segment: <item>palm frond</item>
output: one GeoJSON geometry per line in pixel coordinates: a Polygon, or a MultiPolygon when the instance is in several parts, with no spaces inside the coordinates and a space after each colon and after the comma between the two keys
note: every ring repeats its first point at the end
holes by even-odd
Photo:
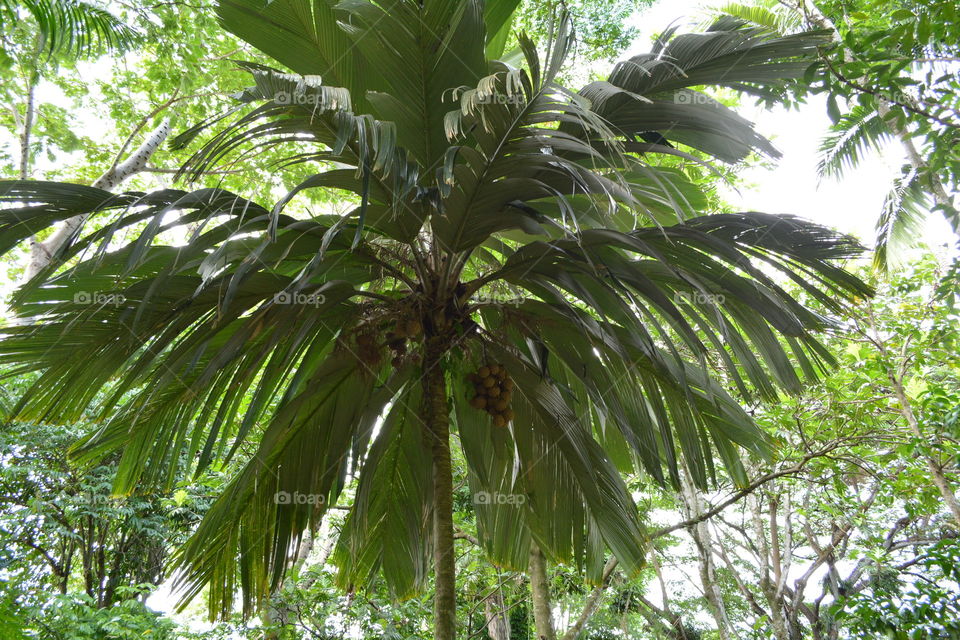
{"type": "Polygon", "coordinates": [[[559,85],[558,73],[574,39],[568,18],[562,15],[543,55],[521,34],[518,66],[484,57],[500,47],[515,1],[398,0],[390,6],[363,0],[222,0],[218,10],[227,27],[295,72],[244,62],[253,84],[238,94],[239,106],[185,131],[175,142],[181,148],[206,135],[183,169],[188,178],[229,157],[241,163],[268,146],[290,145],[287,163],[315,163],[318,170],[270,207],[220,189],[113,194],[89,187],[37,182],[0,182],[0,252],[74,214],[95,216],[12,301],[15,312],[37,322],[0,329],[0,364],[36,377],[10,410],[11,417],[61,421],[93,416],[98,427],[72,450],[81,464],[118,454],[117,492],[128,492],[141,482],[168,487],[185,474],[228,463],[240,469],[177,558],[178,582],[187,600],[209,585],[211,614],[229,616],[239,590],[244,613],[251,614],[278,584],[302,537],[355,480],[357,493],[336,550],[340,585],[353,588],[379,572],[396,598],[414,594],[428,582],[437,490],[420,415],[428,350],[454,396],[452,427],[459,436],[471,491],[515,495],[524,500],[476,505],[481,544],[499,563],[522,570],[531,543],[598,580],[608,551],[634,572],[643,565],[644,529],[621,473],[645,472],[660,483],[677,485],[684,466],[701,487],[715,477],[717,460],[736,483],[746,481],[741,455],[768,456],[771,445],[726,387],[770,401],[815,377],[831,358],[814,335],[832,323],[786,292],[790,280],[833,315],[871,290],[836,264],[861,251],[853,240],[795,218],[752,213],[700,217],[706,199],[683,169],[660,167],[650,159],[661,153],[704,164],[702,154],[731,161],[772,148],[744,119],[711,101],[684,103],[705,83],[763,93],[810,63],[819,34],[778,38],[728,18],[701,35],[665,33],[652,53],[619,65],[608,80],[576,92],[559,85]],[[489,361],[502,362],[515,378],[514,418],[508,426],[467,405],[467,371],[489,361]],[[344,215],[293,210],[292,200],[314,189],[337,191],[350,206],[344,215]],[[518,296],[510,305],[493,300],[499,290],[518,296]],[[442,359],[426,347],[447,341],[442,359]]]}
{"type": "Polygon", "coordinates": [[[858,105],[843,115],[837,123],[831,126],[831,133],[821,141],[817,170],[820,176],[839,177],[846,171],[850,171],[859,165],[865,153],[871,150],[879,151],[884,143],[890,139],[890,133],[879,114],[874,110],[858,105]]]}
{"type": "Polygon", "coordinates": [[[908,166],[904,168],[903,174],[895,179],[884,200],[882,211],[877,223],[873,265],[875,269],[885,273],[891,266],[896,265],[906,250],[918,243],[922,234],[922,225],[930,210],[930,198],[917,171],[908,166]]]}
{"type": "Polygon", "coordinates": [[[338,580],[346,590],[368,583],[379,570],[395,598],[407,598],[422,590],[429,577],[433,546],[432,534],[433,496],[430,450],[421,416],[421,392],[413,385],[395,397],[378,434],[363,462],[363,471],[354,500],[354,506],[338,539],[334,560],[340,569],[338,580]]]}
{"type": "Polygon", "coordinates": [[[803,27],[803,20],[799,13],[772,0],[760,0],[750,5],[733,2],[726,3],[711,8],[712,14],[729,16],[741,20],[750,25],[767,29],[772,34],[783,35],[799,32],[803,27]]]}
{"type": "Polygon", "coordinates": [[[771,35],[767,29],[747,26],[743,21],[728,16],[719,18],[705,33],[676,35],[671,28],[661,35],[652,51],[618,63],[605,83],[593,82],[581,91],[595,103],[594,109],[630,140],[654,131],[664,139],[685,144],[727,162],[738,162],[754,149],[775,157],[779,155],[769,142],[755,132],[750,123],[694,87],[705,85],[721,86],[763,97],[773,97],[784,80],[801,76],[815,61],[816,48],[829,40],[828,34],[814,32],[783,36],[771,35]]]}
{"type": "Polygon", "coordinates": [[[130,49],[137,41],[140,35],[121,20],[101,7],[79,0],[0,0],[0,30],[6,29],[4,22],[18,20],[21,11],[26,13],[36,22],[42,41],[42,48],[48,55],[63,54],[77,57],[93,55],[105,51],[121,52],[130,49]]]}

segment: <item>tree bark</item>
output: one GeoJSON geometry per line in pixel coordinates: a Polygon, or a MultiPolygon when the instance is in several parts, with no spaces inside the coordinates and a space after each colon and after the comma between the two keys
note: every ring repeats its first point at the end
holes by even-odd
{"type": "Polygon", "coordinates": [[[491,640],[510,640],[511,636],[511,632],[509,618],[506,613],[504,601],[500,590],[498,587],[484,599],[484,614],[487,628],[487,632],[491,640]]]}
{"type": "Polygon", "coordinates": [[[546,571],[546,559],[536,543],[531,543],[529,559],[529,572],[535,627],[538,640],[556,640],[556,634],[553,626],[549,587],[546,571]]]}
{"type": "MultiPolygon", "coordinates": [[[[691,525],[688,529],[697,549],[700,576],[708,608],[717,625],[720,640],[731,640],[730,624],[721,591],[717,582],[716,569],[712,553],[712,542],[707,523],[703,520],[691,525]]],[[[681,484],[681,497],[688,519],[697,519],[704,511],[699,491],[685,471],[680,474],[681,484]]]]}
{"type": "Polygon", "coordinates": [[[444,350],[441,341],[435,337],[428,337],[423,362],[423,409],[432,450],[434,507],[433,522],[435,584],[434,609],[434,640],[454,640],[456,636],[456,598],[455,583],[456,579],[452,492],[453,487],[452,466],[449,438],[449,414],[446,383],[441,361],[444,350]]]}

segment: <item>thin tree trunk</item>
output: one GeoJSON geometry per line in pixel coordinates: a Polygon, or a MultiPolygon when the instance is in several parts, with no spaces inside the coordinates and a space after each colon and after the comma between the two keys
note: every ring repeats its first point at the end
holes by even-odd
{"type": "Polygon", "coordinates": [[[615,557],[611,557],[605,564],[602,575],[600,584],[596,586],[591,594],[588,598],[580,615],[576,621],[563,635],[561,640],[576,640],[591,617],[595,612],[600,602],[602,596],[614,571],[618,565],[618,561],[615,557]]]}
{"type": "Polygon", "coordinates": [[[449,440],[449,414],[446,384],[441,362],[443,351],[440,339],[429,337],[425,348],[423,385],[424,389],[424,414],[432,448],[433,468],[434,515],[433,522],[435,586],[434,609],[434,640],[454,640],[456,636],[456,572],[455,561],[452,494],[453,485],[451,456],[449,440]]]}
{"type": "MultiPolygon", "coordinates": [[[[906,153],[910,166],[917,172],[927,176],[929,183],[929,193],[956,235],[960,235],[960,213],[955,207],[952,199],[947,192],[939,175],[930,171],[927,161],[920,155],[914,142],[914,135],[907,129],[901,126],[896,118],[889,118],[890,104],[886,99],[878,98],[877,112],[888,131],[899,140],[906,153]]],[[[797,5],[781,0],[781,4],[799,12],[808,23],[815,27],[831,31],[836,42],[844,46],[840,34],[833,22],[820,10],[815,1],[810,2],[808,6],[805,0],[797,0],[797,5]]],[[[845,49],[845,59],[852,59],[852,55],[845,49]]]]}
{"type": "Polygon", "coordinates": [[[535,628],[538,640],[556,640],[556,634],[553,626],[549,587],[546,571],[546,559],[536,543],[531,543],[529,559],[529,571],[535,628]]]}
{"type": "MultiPolygon", "coordinates": [[[[703,521],[691,525],[688,529],[697,549],[700,576],[708,608],[717,625],[720,640],[731,640],[730,625],[721,591],[717,582],[716,569],[712,553],[712,542],[707,523],[703,521]]],[[[700,516],[704,511],[699,492],[685,470],[680,474],[681,484],[681,498],[684,504],[688,519],[694,519],[700,516]]]]}
{"type": "MultiPolygon", "coordinates": [[[[778,503],[776,498],[771,497],[767,502],[769,510],[767,515],[769,519],[769,560],[774,576],[772,581],[768,572],[764,571],[761,577],[761,587],[770,609],[770,616],[772,631],[777,640],[789,640],[789,635],[781,604],[780,588],[785,577],[785,570],[783,564],[783,553],[781,552],[778,516],[778,503]]],[[[757,535],[766,538],[761,519],[756,517],[757,535]]],[[[758,495],[758,509],[762,506],[762,502],[758,495]]],[[[787,517],[792,517],[788,512],[787,517]]]]}
{"type": "Polygon", "coordinates": [[[511,632],[509,619],[506,613],[504,601],[500,588],[497,588],[484,599],[484,613],[487,629],[487,633],[491,640],[510,640],[511,636],[511,632]]]}
{"type": "Polygon", "coordinates": [[[877,112],[887,128],[900,142],[914,171],[927,177],[929,185],[929,192],[934,201],[935,207],[939,209],[955,234],[960,235],[960,212],[955,208],[953,200],[944,187],[939,175],[934,172],[929,171],[929,165],[919,152],[915,144],[913,135],[906,129],[900,125],[897,119],[889,117],[890,103],[880,97],[878,101],[877,112]]]}
{"type": "MultiPolygon", "coordinates": [[[[922,442],[927,443],[926,436],[922,431],[903,383],[906,356],[901,355],[896,358],[898,370],[888,369],[886,373],[891,385],[894,397],[898,404],[898,411],[906,422],[910,430],[916,438],[922,442]]],[[[922,455],[927,466],[933,482],[958,525],[960,525],[960,504],[952,487],[939,463],[932,457],[928,455],[922,455]]],[[[874,336],[872,341],[880,351],[886,361],[891,363],[895,361],[878,332],[872,306],[868,311],[868,322],[874,336]]]]}
{"type": "Polygon", "coordinates": [[[34,124],[35,98],[36,83],[34,82],[35,74],[31,72],[31,77],[28,83],[24,117],[19,141],[21,154],[19,166],[19,177],[22,181],[28,179],[30,175],[30,148],[33,124],[34,124]]]}
{"type": "MultiPolygon", "coordinates": [[[[934,483],[958,525],[960,525],[960,504],[941,466],[929,455],[923,456],[934,483]]],[[[926,439],[914,414],[911,401],[907,395],[900,377],[890,371],[890,378],[894,393],[899,405],[899,411],[907,423],[914,436],[925,443],[926,439]]]]}
{"type": "MultiPolygon", "coordinates": [[[[38,33],[34,39],[34,52],[29,64],[25,81],[27,91],[26,96],[24,116],[22,121],[19,139],[20,153],[20,159],[18,171],[19,179],[24,180],[28,179],[31,173],[30,152],[30,146],[36,113],[36,90],[40,78],[39,65],[43,47],[43,39],[38,33]]],[[[16,109],[14,105],[14,117],[17,118],[16,109]]]]}

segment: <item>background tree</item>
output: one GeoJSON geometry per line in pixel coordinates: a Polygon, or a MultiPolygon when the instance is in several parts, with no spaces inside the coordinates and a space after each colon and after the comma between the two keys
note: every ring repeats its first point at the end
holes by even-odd
{"type": "Polygon", "coordinates": [[[954,197],[960,172],[960,157],[956,154],[960,125],[956,67],[960,52],[956,3],[928,0],[891,3],[785,0],[781,1],[723,5],[718,11],[743,18],[782,34],[807,29],[824,29],[833,34],[835,44],[822,50],[823,74],[807,74],[796,89],[827,94],[828,113],[833,122],[832,132],[822,143],[821,175],[836,177],[857,166],[866,152],[879,150],[888,139],[901,143],[907,158],[902,171],[890,188],[877,221],[875,264],[882,268],[897,262],[896,256],[918,241],[920,225],[930,212],[942,214],[956,235],[960,233],[960,217],[954,197]]]}

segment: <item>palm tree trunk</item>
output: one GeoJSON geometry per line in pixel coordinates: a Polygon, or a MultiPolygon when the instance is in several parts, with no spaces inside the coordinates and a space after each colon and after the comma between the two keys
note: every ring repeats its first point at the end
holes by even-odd
{"type": "Polygon", "coordinates": [[[449,439],[449,415],[446,384],[441,363],[442,349],[435,338],[428,338],[423,362],[424,414],[432,448],[433,466],[434,517],[433,521],[435,586],[434,607],[435,620],[434,629],[434,640],[454,640],[456,636],[456,580],[452,493],[453,486],[451,457],[449,439]]]}
{"type": "Polygon", "coordinates": [[[535,627],[538,640],[556,640],[556,635],[553,626],[548,583],[546,572],[546,561],[542,552],[536,544],[532,542],[529,559],[529,570],[535,627]]]}

